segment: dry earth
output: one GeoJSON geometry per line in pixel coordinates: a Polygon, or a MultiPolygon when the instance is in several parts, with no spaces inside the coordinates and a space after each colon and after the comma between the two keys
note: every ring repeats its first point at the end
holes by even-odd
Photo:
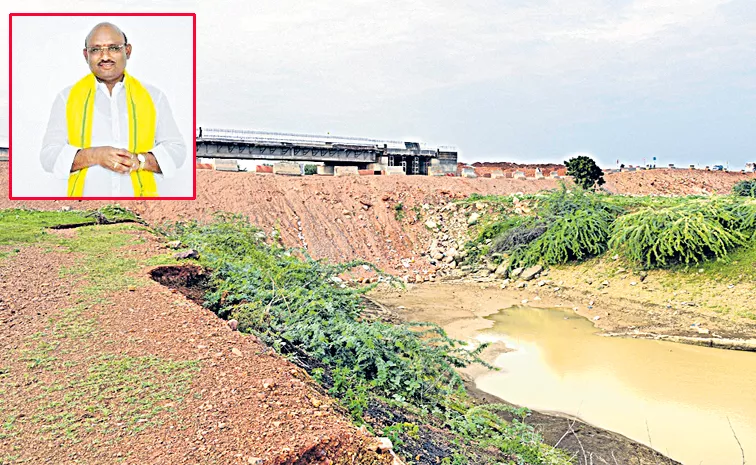
{"type": "MultiPolygon", "coordinates": [[[[98,299],[82,294],[82,285],[60,271],[77,267],[77,255],[30,245],[0,262],[0,368],[2,428],[0,432],[0,463],[12,460],[41,463],[255,463],[257,458],[274,463],[293,463],[309,451],[325,461],[366,453],[364,436],[314,388],[302,372],[243,335],[233,332],[210,312],[146,278],[149,269],[142,260],[159,252],[154,237],[134,231],[135,239],[123,253],[141,263],[133,272],[135,285],[105,293],[98,299]],[[149,412],[138,409],[112,413],[128,398],[129,389],[142,389],[148,380],[170,388],[158,389],[149,412]],[[98,379],[98,369],[115,364],[143,374],[144,379],[129,377],[120,380],[98,379]]],[[[417,214],[424,203],[436,205],[473,194],[529,193],[558,186],[555,180],[472,179],[411,177],[299,178],[199,170],[196,201],[120,201],[152,224],[183,219],[209,219],[217,210],[241,213],[266,231],[278,228],[286,245],[307,247],[313,257],[342,261],[363,257],[390,272],[405,274],[408,269],[429,275],[435,271],[423,257],[432,235],[417,214]]],[[[737,181],[754,175],[660,170],[607,175],[607,189],[616,193],[666,195],[674,194],[727,193],[737,181]]],[[[0,208],[58,209],[66,205],[80,210],[108,202],[80,201],[12,201],[0,198],[0,208]]],[[[8,190],[8,170],[0,168],[0,189],[8,190]]]]}
{"type": "MultiPolygon", "coordinates": [[[[420,220],[417,208],[423,204],[438,204],[454,199],[464,198],[473,193],[490,194],[532,193],[558,187],[558,181],[549,179],[539,180],[397,176],[324,177],[312,176],[303,178],[241,172],[235,173],[197,170],[197,199],[193,201],[121,201],[122,205],[132,209],[153,225],[166,221],[210,218],[217,210],[246,214],[252,223],[269,232],[274,228],[279,228],[284,243],[293,246],[306,246],[312,256],[340,262],[360,258],[374,262],[386,271],[400,273],[410,270],[431,275],[434,270],[418,258],[426,249],[431,235],[420,220]],[[400,203],[402,213],[397,213],[400,203]]],[[[632,194],[675,195],[710,193],[727,193],[737,181],[755,176],[734,173],[675,170],[648,171],[615,173],[606,176],[606,189],[612,192],[632,194]]],[[[12,201],[0,198],[0,208],[26,207],[40,209],[58,209],[65,204],[77,208],[89,208],[107,202],[87,201],[12,201]]],[[[0,168],[0,190],[8,192],[8,170],[0,168]]]]}
{"type": "MultiPolygon", "coordinates": [[[[178,293],[149,279],[148,258],[165,252],[152,233],[143,228],[122,230],[120,226],[97,226],[101,234],[127,234],[126,245],[110,253],[93,256],[48,244],[24,247],[0,263],[0,463],[248,464],[341,463],[391,463],[391,457],[367,450],[373,439],[359,431],[327,395],[322,394],[306,373],[278,356],[251,337],[231,330],[225,321],[178,293]],[[107,267],[131,263],[134,269],[124,277],[107,267]]],[[[74,238],[79,230],[64,230],[58,234],[74,238]]]]}

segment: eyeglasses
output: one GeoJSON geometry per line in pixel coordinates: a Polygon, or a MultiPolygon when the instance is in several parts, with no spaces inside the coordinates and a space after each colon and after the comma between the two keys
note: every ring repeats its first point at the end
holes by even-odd
{"type": "Polygon", "coordinates": [[[111,53],[117,53],[121,51],[125,48],[126,44],[122,44],[120,45],[112,45],[101,47],[89,47],[85,49],[90,53],[94,55],[98,55],[102,54],[106,50],[111,53]]]}

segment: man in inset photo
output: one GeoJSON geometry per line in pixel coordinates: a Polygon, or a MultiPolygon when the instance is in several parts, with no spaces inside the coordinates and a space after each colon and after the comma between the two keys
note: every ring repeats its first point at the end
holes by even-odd
{"type": "Polygon", "coordinates": [[[91,73],[58,94],[53,104],[40,155],[42,167],[59,179],[67,179],[66,196],[71,197],[160,197],[158,185],[173,178],[176,172],[189,158],[187,147],[179,131],[167,99],[163,92],[131,75],[126,69],[133,53],[166,53],[168,50],[152,51],[139,49],[128,42],[127,35],[115,24],[105,22],[95,25],[85,37],[83,55],[91,73]]]}

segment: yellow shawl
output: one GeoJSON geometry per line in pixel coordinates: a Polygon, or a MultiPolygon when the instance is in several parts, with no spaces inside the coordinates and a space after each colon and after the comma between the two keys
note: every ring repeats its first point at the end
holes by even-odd
{"type": "MultiPolygon", "coordinates": [[[[129,151],[136,154],[146,152],[153,148],[156,128],[156,111],[151,96],[140,82],[128,74],[124,73],[124,79],[129,127],[129,151]]],[[[66,111],[69,144],[83,148],[91,148],[93,112],[96,89],[96,79],[93,74],[89,74],[74,85],[67,100],[66,111]]],[[[158,197],[154,175],[151,171],[139,169],[130,173],[135,197],[158,197]]],[[[69,197],[82,197],[85,180],[88,168],[84,168],[69,175],[67,192],[69,197]]]]}

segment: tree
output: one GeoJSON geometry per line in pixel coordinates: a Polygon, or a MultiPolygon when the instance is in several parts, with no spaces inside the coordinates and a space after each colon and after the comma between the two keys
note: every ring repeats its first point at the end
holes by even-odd
{"type": "Polygon", "coordinates": [[[747,197],[756,197],[756,179],[751,180],[744,180],[740,181],[733,186],[732,192],[737,195],[747,197]]]}
{"type": "Polygon", "coordinates": [[[311,164],[305,164],[304,167],[304,174],[307,175],[313,175],[317,174],[317,165],[311,164]]]}
{"type": "Polygon", "coordinates": [[[584,156],[578,156],[564,162],[567,169],[567,175],[573,176],[575,184],[585,189],[593,189],[595,185],[604,185],[603,172],[590,157],[584,156]]]}

